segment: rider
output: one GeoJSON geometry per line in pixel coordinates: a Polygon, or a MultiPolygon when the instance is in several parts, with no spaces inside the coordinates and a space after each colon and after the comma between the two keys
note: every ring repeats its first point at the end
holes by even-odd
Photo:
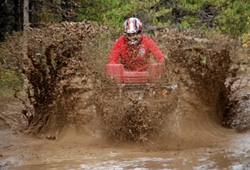
{"type": "Polygon", "coordinates": [[[125,70],[130,71],[141,71],[145,70],[150,62],[150,54],[153,54],[154,57],[158,63],[164,63],[164,57],[161,51],[153,40],[142,33],[142,24],[140,20],[137,18],[133,17],[126,20],[123,25],[124,33],[124,35],[120,36],[114,43],[112,46],[110,53],[108,57],[108,64],[116,64],[120,63],[124,65],[125,70]]]}

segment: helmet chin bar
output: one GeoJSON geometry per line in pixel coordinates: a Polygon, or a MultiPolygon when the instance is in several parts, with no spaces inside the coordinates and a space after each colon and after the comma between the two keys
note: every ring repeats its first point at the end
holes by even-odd
{"type": "Polygon", "coordinates": [[[126,32],[125,36],[127,40],[127,42],[128,44],[133,46],[138,44],[141,40],[142,37],[141,34],[133,33],[135,34],[127,34],[126,32]]]}
{"type": "Polygon", "coordinates": [[[139,41],[136,39],[132,39],[134,40],[128,40],[128,44],[131,45],[137,45],[139,41]]]}

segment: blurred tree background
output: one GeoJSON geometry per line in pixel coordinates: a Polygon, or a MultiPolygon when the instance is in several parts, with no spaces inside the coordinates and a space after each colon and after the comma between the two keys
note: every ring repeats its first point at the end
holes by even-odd
{"type": "MultiPolygon", "coordinates": [[[[184,28],[214,29],[228,35],[236,36],[240,36],[249,32],[250,3],[248,0],[164,0],[83,0],[29,0],[29,15],[31,27],[37,27],[44,22],[81,21],[84,19],[92,21],[95,21],[100,24],[103,24],[112,28],[120,28],[126,18],[133,16],[140,18],[145,26],[150,26],[165,27],[170,26],[184,28]]],[[[6,33],[12,33],[16,31],[21,31],[23,27],[23,0],[1,0],[0,9],[1,18],[0,19],[0,40],[3,41],[6,33]]]]}
{"type": "MultiPolygon", "coordinates": [[[[120,33],[123,22],[131,16],[138,17],[143,23],[145,30],[155,30],[168,27],[175,27],[181,29],[200,29],[206,31],[210,31],[217,32],[242,40],[242,45],[245,47],[249,46],[250,42],[250,0],[28,0],[29,6],[29,25],[31,28],[42,27],[44,23],[59,23],[65,21],[71,21],[76,22],[84,20],[94,21],[100,25],[104,25],[120,33]]],[[[15,86],[8,81],[5,80],[13,80],[14,84],[20,82],[12,70],[18,70],[17,62],[13,62],[13,58],[8,57],[7,51],[3,50],[7,43],[7,37],[10,35],[14,35],[22,32],[24,24],[23,23],[23,5],[25,0],[1,0],[0,5],[0,85],[8,82],[12,87],[15,86]]]]}

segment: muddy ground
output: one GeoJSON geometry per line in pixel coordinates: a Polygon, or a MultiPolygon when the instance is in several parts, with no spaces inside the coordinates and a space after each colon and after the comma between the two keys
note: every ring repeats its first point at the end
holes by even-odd
{"type": "Polygon", "coordinates": [[[237,62],[238,57],[232,47],[238,46],[232,41],[217,35],[209,40],[201,37],[199,33],[166,29],[162,31],[151,34],[157,42],[165,55],[166,61],[163,75],[155,83],[156,87],[172,85],[177,85],[177,88],[168,93],[161,90],[155,92],[161,97],[146,97],[141,101],[136,94],[120,96],[117,84],[103,73],[111,43],[106,35],[100,38],[97,33],[107,30],[85,21],[81,23],[65,23],[47,26],[31,30],[29,34],[28,49],[28,56],[23,62],[25,66],[23,70],[25,95],[16,94],[16,99],[1,99],[0,106],[0,169],[7,169],[132,169],[250,169],[250,154],[249,77],[248,62],[244,66],[244,71],[238,69],[242,62],[237,62]]]}
{"type": "MultiPolygon", "coordinates": [[[[247,127],[240,130],[225,127],[218,123],[213,117],[209,117],[210,108],[203,106],[196,99],[191,102],[183,102],[181,107],[185,108],[185,112],[176,111],[171,117],[171,122],[165,126],[168,135],[157,135],[146,141],[121,141],[114,137],[113,139],[108,138],[106,133],[101,133],[102,129],[98,128],[91,129],[93,124],[86,129],[86,126],[80,131],[73,126],[68,126],[63,131],[64,134],[59,137],[42,134],[35,136],[24,134],[28,127],[28,119],[20,112],[25,108],[20,101],[15,99],[1,99],[0,121],[1,133],[0,138],[1,148],[0,152],[1,160],[0,165],[1,169],[25,170],[42,169],[134,169],[238,169],[246,169],[250,168],[250,131],[247,127]],[[203,116],[196,110],[203,111],[203,116]]],[[[249,85],[244,88],[244,96],[249,93],[249,85]]],[[[249,114],[248,107],[244,112],[249,114]]],[[[244,123],[239,116],[238,121],[244,123]]],[[[195,96],[189,95],[188,100],[195,96]]],[[[98,123],[94,126],[101,126],[98,123]]]]}
{"type": "Polygon", "coordinates": [[[41,169],[238,169],[246,169],[250,168],[250,131],[247,129],[240,131],[229,129],[221,126],[206,117],[201,118],[197,117],[190,120],[182,125],[180,115],[172,116],[173,122],[171,122],[173,129],[169,131],[174,131],[178,134],[182,134],[181,139],[174,140],[170,140],[158,136],[148,141],[142,142],[123,142],[115,140],[108,140],[98,132],[91,134],[78,133],[74,126],[67,128],[62,138],[58,139],[34,136],[23,134],[23,132],[27,127],[27,120],[20,112],[23,108],[19,101],[1,99],[0,119],[1,131],[0,139],[1,143],[0,157],[0,165],[1,169],[25,170],[41,169]]]}

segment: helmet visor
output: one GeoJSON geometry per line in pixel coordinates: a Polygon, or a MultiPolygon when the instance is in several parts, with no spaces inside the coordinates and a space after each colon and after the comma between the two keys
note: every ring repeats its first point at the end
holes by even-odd
{"type": "Polygon", "coordinates": [[[141,39],[142,35],[141,36],[142,33],[140,29],[137,33],[126,33],[125,36],[129,44],[134,45],[138,43],[141,39]]]}

